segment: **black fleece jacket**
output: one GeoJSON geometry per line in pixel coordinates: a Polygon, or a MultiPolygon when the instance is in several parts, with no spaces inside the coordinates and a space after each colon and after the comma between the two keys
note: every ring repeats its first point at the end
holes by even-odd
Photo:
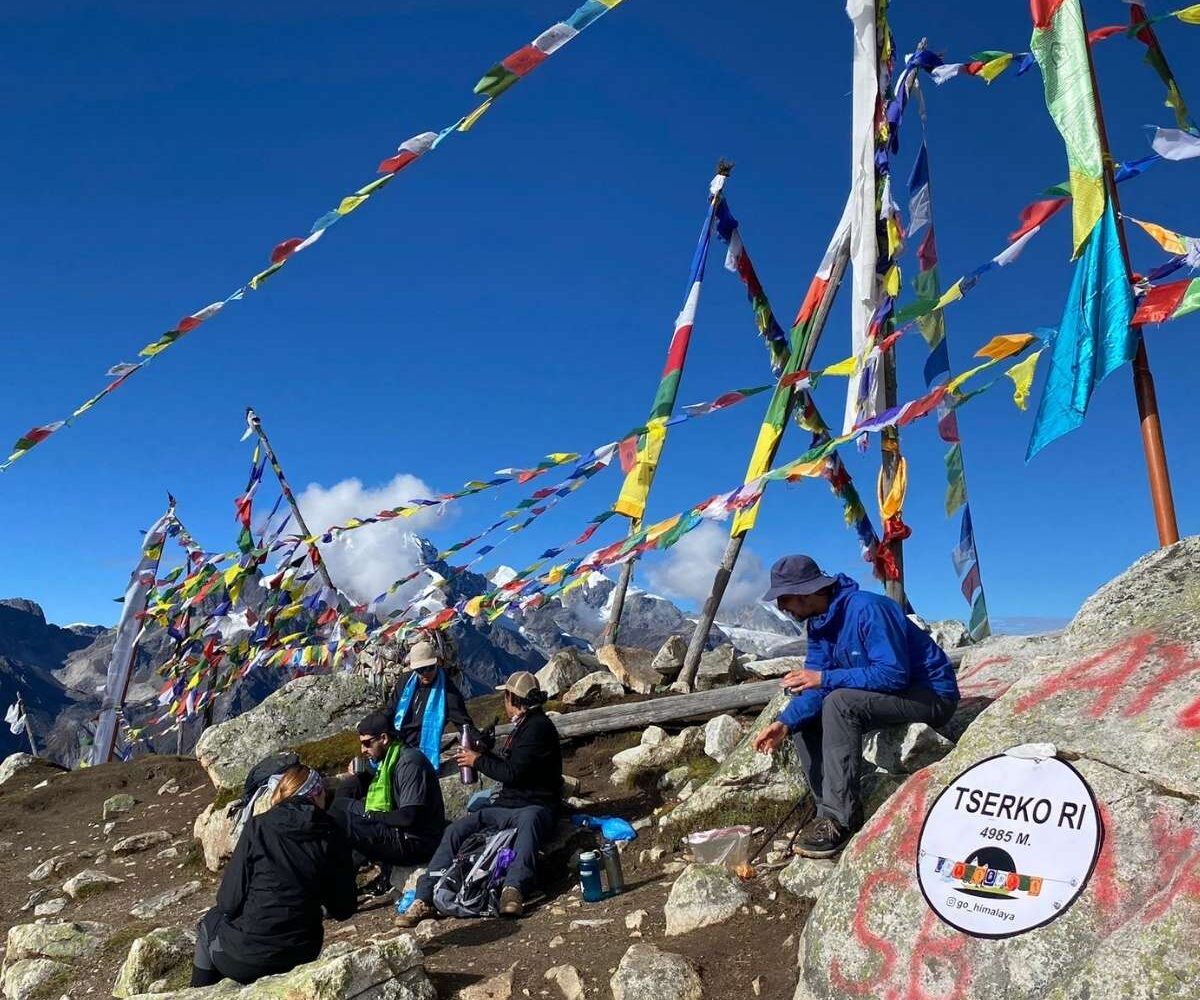
{"type": "Polygon", "coordinates": [[[310,803],[292,798],[249,820],[223,877],[216,902],[223,918],[215,930],[219,942],[218,967],[222,952],[240,969],[253,970],[257,976],[280,973],[317,958],[323,944],[322,907],[335,920],[346,920],[356,910],[356,884],[350,846],[328,816],[310,803]]]}
{"type": "Polygon", "coordinates": [[[502,788],[492,805],[507,808],[518,808],[537,804],[557,811],[562,798],[562,761],[560,739],[556,728],[541,707],[528,709],[500,750],[483,754],[475,765],[479,772],[501,783],[502,788]]]}

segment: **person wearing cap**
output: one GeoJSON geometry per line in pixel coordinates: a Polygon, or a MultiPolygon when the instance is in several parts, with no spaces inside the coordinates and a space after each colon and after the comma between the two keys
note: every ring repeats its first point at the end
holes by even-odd
{"type": "Polygon", "coordinates": [[[349,843],[325,810],[330,796],[319,772],[297,763],[284,770],[273,792],[270,809],[249,819],[222,878],[214,906],[198,923],[190,986],[208,986],[228,978],[245,985],[265,976],[280,974],[317,958],[323,945],[323,912],[341,922],[354,914],[357,904],[354,867],[349,843]]]}
{"type": "Polygon", "coordinates": [[[403,745],[421,750],[435,770],[440,766],[441,737],[448,721],[457,730],[464,725],[473,725],[462,694],[454,682],[447,675],[435,645],[428,641],[419,641],[410,649],[404,670],[409,676],[399,696],[394,713],[393,724],[403,745]]]}
{"type": "Polygon", "coordinates": [[[391,866],[424,864],[435,852],[445,827],[444,804],[437,773],[421,751],[404,745],[393,729],[388,714],[380,710],[367,715],[356,727],[362,755],[350,763],[349,774],[341,780],[341,794],[333,802],[329,811],[345,832],[360,863],[375,862],[380,866],[380,875],[364,889],[368,895],[381,895],[391,890],[391,866]]]}
{"type": "Polygon", "coordinates": [[[779,559],[771,569],[771,586],[763,598],[806,625],[808,642],[805,667],[785,674],[781,682],[794,696],[777,721],[763,728],[754,739],[759,752],[774,752],[791,733],[817,803],[817,816],[801,831],[796,850],[803,856],[822,858],[835,855],[863,822],[858,790],[863,733],[892,725],[921,722],[936,728],[948,722],[958,705],[959,693],[954,671],[945,652],[888,597],[864,591],[848,575],[829,576],[807,555],[791,555],[779,559]]]}
{"type": "Polygon", "coordinates": [[[507,917],[519,917],[524,911],[524,898],[535,881],[537,851],[553,829],[562,796],[562,757],[558,732],[542,708],[547,696],[532,673],[523,671],[512,674],[499,689],[505,694],[505,711],[514,727],[499,749],[492,751],[458,748],[456,761],[460,767],[470,767],[500,783],[500,791],[490,804],[449,825],[428,867],[428,872],[417,883],[415,900],[398,922],[408,928],[437,915],[433,907],[433,891],[437,876],[448,867],[467,838],[481,830],[516,829],[516,837],[512,845],[514,856],[506,873],[499,903],[499,913],[507,917]]]}

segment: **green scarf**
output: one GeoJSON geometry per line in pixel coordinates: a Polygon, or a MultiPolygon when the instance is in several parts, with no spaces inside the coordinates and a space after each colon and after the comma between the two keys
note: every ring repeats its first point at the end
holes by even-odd
{"type": "Polygon", "coordinates": [[[385,756],[368,789],[364,810],[368,813],[383,813],[393,811],[393,795],[391,778],[394,767],[402,748],[398,741],[390,745],[385,756]]]}

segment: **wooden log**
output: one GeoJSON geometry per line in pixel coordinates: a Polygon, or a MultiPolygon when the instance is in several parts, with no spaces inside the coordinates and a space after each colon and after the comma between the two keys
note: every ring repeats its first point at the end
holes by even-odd
{"type": "MultiPolygon", "coordinates": [[[[642,728],[648,725],[711,717],[722,713],[760,707],[768,703],[780,689],[780,680],[766,680],[739,684],[707,691],[663,697],[635,703],[618,703],[551,717],[562,739],[642,728]]],[[[954,649],[946,652],[952,663],[957,667],[966,649],[954,649]]],[[[497,735],[506,735],[513,727],[506,725],[497,728],[497,735]]]]}

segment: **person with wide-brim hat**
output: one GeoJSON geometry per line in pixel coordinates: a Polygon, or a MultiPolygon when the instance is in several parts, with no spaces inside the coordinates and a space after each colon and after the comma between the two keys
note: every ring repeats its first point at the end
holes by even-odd
{"type": "Polygon", "coordinates": [[[862,734],[891,725],[919,722],[938,728],[948,722],[958,705],[959,693],[952,665],[943,650],[888,597],[862,590],[848,575],[829,576],[807,554],[781,557],[772,567],[770,587],[762,598],[806,625],[808,644],[804,667],[784,675],[782,685],[794,695],[777,720],[756,734],[754,747],[761,752],[774,751],[791,734],[809,781],[818,813],[800,833],[796,853],[823,859],[837,854],[862,823],[859,789],[862,734]]]}
{"type": "Polygon", "coordinates": [[[435,769],[439,768],[442,735],[448,723],[457,731],[464,725],[474,726],[461,691],[445,670],[438,648],[432,641],[422,640],[415,643],[408,653],[404,668],[407,679],[400,691],[392,715],[394,729],[404,745],[421,750],[435,769]]]}

